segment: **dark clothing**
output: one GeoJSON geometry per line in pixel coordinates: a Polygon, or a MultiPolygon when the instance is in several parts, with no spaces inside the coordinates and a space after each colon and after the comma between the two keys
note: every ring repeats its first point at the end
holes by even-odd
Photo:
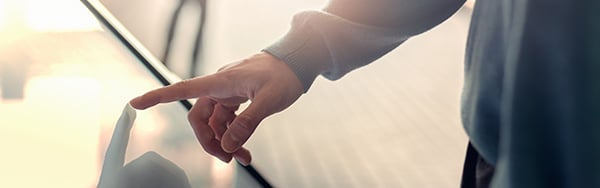
{"type": "MultiPolygon", "coordinates": [[[[485,160],[497,168],[491,187],[600,187],[600,0],[478,0],[473,11],[465,60],[465,77],[462,101],[462,117],[463,125],[473,145],[485,160]]],[[[444,21],[461,7],[463,0],[332,0],[323,11],[307,11],[296,15],[289,33],[265,50],[286,62],[308,89],[316,76],[322,75],[329,79],[338,79],[352,70],[370,63],[393,49],[412,36],[422,33],[444,21]]]]}
{"type": "Polygon", "coordinates": [[[461,188],[486,188],[490,187],[490,185],[495,169],[495,168],[484,160],[476,149],[472,147],[471,143],[469,143],[467,149],[463,168],[463,172],[461,182],[461,188]]]}

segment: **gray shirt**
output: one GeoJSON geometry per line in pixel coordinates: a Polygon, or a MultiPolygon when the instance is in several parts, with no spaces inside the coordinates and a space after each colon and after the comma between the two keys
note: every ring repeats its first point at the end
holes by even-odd
{"type": "MultiPolygon", "coordinates": [[[[493,187],[600,187],[600,36],[600,0],[478,0],[473,11],[465,59],[465,77],[462,101],[462,119],[464,127],[472,143],[486,161],[495,166],[497,171],[492,183],[493,187]]],[[[294,17],[291,30],[280,40],[264,50],[286,62],[296,74],[307,91],[318,74],[334,81],[352,70],[370,63],[398,46],[412,36],[422,33],[444,21],[461,7],[465,0],[332,0],[322,11],[308,11],[299,13],[294,17]]]]}

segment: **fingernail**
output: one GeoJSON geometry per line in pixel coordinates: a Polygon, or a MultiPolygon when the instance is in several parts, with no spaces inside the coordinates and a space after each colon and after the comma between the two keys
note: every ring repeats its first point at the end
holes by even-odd
{"type": "Polygon", "coordinates": [[[231,160],[231,158],[226,156],[218,156],[218,158],[222,161],[226,163],[229,163],[231,160]]]}
{"type": "Polygon", "coordinates": [[[239,158],[235,158],[236,161],[245,166],[248,166],[250,163],[250,161],[246,161],[245,159],[239,158]]]}
{"type": "Polygon", "coordinates": [[[130,100],[130,103],[134,108],[142,110],[145,109],[143,106],[139,106],[139,104],[138,104],[141,99],[141,96],[137,96],[139,97],[135,97],[134,99],[130,100]]]}

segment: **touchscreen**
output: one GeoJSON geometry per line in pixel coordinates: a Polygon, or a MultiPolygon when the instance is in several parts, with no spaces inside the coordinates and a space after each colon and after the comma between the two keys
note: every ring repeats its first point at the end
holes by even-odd
{"type": "MultiPolygon", "coordinates": [[[[106,151],[124,106],[131,98],[163,85],[138,55],[101,21],[99,22],[81,2],[65,0],[42,4],[36,4],[29,1],[10,1],[15,4],[2,4],[1,11],[0,37],[3,41],[0,45],[0,145],[2,151],[0,158],[0,187],[96,187],[101,178],[106,151]],[[39,7],[46,4],[61,7],[56,9],[39,7]],[[60,28],[47,29],[53,23],[59,23],[60,28]]],[[[122,160],[123,168],[138,170],[139,164],[157,164],[159,168],[152,169],[176,169],[171,174],[175,174],[192,187],[261,187],[253,177],[235,163],[226,164],[206,154],[196,140],[186,118],[187,110],[181,103],[169,103],[144,111],[137,111],[135,121],[130,128],[129,136],[122,160]],[[162,168],[166,164],[171,167],[162,168]]],[[[133,180],[149,177],[133,173],[127,180],[133,180]]],[[[158,178],[167,177],[159,174],[158,178]]]]}
{"type": "MultiPolygon", "coordinates": [[[[155,182],[174,187],[220,187],[259,187],[267,185],[259,174],[250,166],[245,168],[234,163],[226,164],[206,154],[199,145],[187,121],[187,113],[190,103],[187,101],[178,103],[163,104],[146,111],[139,111],[134,117],[135,111],[126,107],[119,122],[123,122],[125,117],[132,123],[129,132],[120,130],[117,123],[106,151],[115,151],[116,157],[106,153],[101,177],[99,185],[103,183],[102,178],[107,177],[110,181],[111,176],[105,170],[107,166],[109,170],[117,164],[108,164],[110,157],[114,157],[121,161],[119,151],[124,151],[124,165],[121,171],[125,174],[113,181],[123,183],[126,187],[139,186],[147,187],[152,186],[142,183],[155,182]],[[124,146],[114,139],[124,140],[130,143],[124,146]],[[128,139],[124,139],[127,133],[131,134],[128,139]]],[[[160,86],[180,80],[171,74],[150,55],[143,46],[130,36],[124,28],[120,28],[118,21],[97,1],[84,1],[95,15],[102,27],[103,34],[118,46],[134,63],[133,67],[138,68],[145,78],[160,86]]]]}

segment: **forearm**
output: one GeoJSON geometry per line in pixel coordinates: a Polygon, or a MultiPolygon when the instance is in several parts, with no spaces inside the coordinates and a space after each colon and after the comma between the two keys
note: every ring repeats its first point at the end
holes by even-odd
{"type": "Polygon", "coordinates": [[[464,0],[440,0],[436,1],[408,0],[332,0],[323,11],[308,11],[297,14],[294,18],[291,29],[282,39],[264,50],[270,53],[286,62],[294,71],[303,84],[307,91],[315,77],[321,74],[327,78],[333,80],[341,77],[352,70],[365,65],[377,59],[390,51],[412,36],[423,32],[442,22],[460,8],[464,0]]]}

